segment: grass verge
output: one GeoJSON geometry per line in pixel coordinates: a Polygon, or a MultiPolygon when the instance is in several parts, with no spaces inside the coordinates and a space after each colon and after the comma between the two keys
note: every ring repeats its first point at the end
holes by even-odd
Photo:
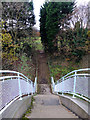
{"type": "Polygon", "coordinates": [[[75,61],[71,61],[65,58],[65,56],[55,56],[51,57],[53,56],[48,56],[48,62],[50,74],[51,77],[54,77],[55,82],[62,77],[68,73],[76,69],[80,69],[81,68],[79,64],[80,63],[75,63],[75,61]]]}
{"type": "Polygon", "coordinates": [[[33,104],[34,100],[35,100],[33,96],[31,98],[31,105],[30,106],[24,114],[23,113],[22,120],[29,120],[26,116],[26,115],[31,113],[31,109],[33,108],[33,104]]]}

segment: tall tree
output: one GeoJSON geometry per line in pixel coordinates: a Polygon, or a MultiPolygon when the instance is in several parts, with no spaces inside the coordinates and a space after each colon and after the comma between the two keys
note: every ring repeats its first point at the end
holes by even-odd
{"type": "Polygon", "coordinates": [[[70,14],[73,10],[74,3],[72,2],[48,2],[44,4],[40,11],[41,11],[40,14],[40,25],[41,39],[43,43],[44,41],[44,45],[48,46],[47,47],[47,50],[51,52],[55,51],[56,49],[57,51],[57,40],[55,39],[56,35],[58,32],[61,26],[61,22],[60,21],[66,16],[68,15],[66,14],[70,14]],[[42,29],[43,28],[45,29],[42,29]]]}
{"type": "MultiPolygon", "coordinates": [[[[23,52],[22,48],[26,47],[25,48],[24,52],[25,51],[26,51],[27,48],[29,48],[30,51],[30,47],[29,47],[27,47],[31,45],[28,45],[28,41],[26,41],[22,38],[28,37],[26,36],[31,36],[32,32],[32,26],[34,26],[35,22],[35,18],[33,10],[34,10],[33,6],[33,2],[2,2],[2,8],[3,6],[2,13],[2,18],[4,22],[4,25],[3,26],[5,30],[11,34],[14,45],[17,44],[20,46],[18,50],[17,51],[17,53],[23,52]],[[23,46],[20,44],[23,43],[23,46]],[[20,39],[21,37],[21,41],[20,39]]],[[[16,51],[14,51],[14,55],[15,53],[16,51]]]]}
{"type": "Polygon", "coordinates": [[[3,9],[2,12],[2,19],[6,22],[4,23],[4,27],[7,31],[11,31],[15,33],[14,34],[20,31],[21,30],[25,30],[29,28],[30,30],[35,23],[35,17],[33,11],[33,3],[31,2],[2,2],[3,9]]]}

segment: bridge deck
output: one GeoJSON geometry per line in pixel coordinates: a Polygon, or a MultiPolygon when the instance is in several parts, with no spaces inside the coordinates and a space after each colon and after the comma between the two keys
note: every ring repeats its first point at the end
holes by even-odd
{"type": "Polygon", "coordinates": [[[79,117],[74,114],[69,110],[62,105],[61,104],[60,97],[56,95],[54,95],[50,93],[50,89],[48,84],[41,84],[42,87],[40,87],[41,89],[39,94],[33,97],[35,98],[34,104],[34,108],[33,106],[31,113],[25,115],[27,116],[24,117],[31,118],[77,118],[79,117]]]}
{"type": "Polygon", "coordinates": [[[32,110],[31,114],[27,114],[26,117],[29,118],[77,118],[79,117],[74,114],[69,110],[60,104],[60,100],[58,96],[54,95],[50,94],[52,95],[38,95],[34,97],[35,99],[34,106],[32,110]]]}

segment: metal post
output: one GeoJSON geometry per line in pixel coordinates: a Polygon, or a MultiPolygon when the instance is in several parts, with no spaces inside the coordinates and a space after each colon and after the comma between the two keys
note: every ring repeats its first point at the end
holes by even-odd
{"type": "Polygon", "coordinates": [[[4,78],[3,81],[4,83],[4,78]]]}
{"type": "Polygon", "coordinates": [[[62,94],[63,96],[64,88],[64,78],[63,76],[62,87],[62,94]]]}
{"type": "Polygon", "coordinates": [[[27,77],[27,93],[29,96],[29,82],[27,77]]]}
{"type": "Polygon", "coordinates": [[[35,77],[34,87],[35,91],[36,93],[37,91],[37,77],[35,77]]]}
{"type": "Polygon", "coordinates": [[[55,91],[55,87],[54,78],[52,76],[51,79],[53,90],[53,94],[55,91]]]}
{"type": "Polygon", "coordinates": [[[33,96],[33,84],[31,80],[31,93],[33,96]]]}
{"type": "Polygon", "coordinates": [[[74,81],[73,92],[73,98],[75,98],[75,94],[76,82],[76,78],[77,72],[75,72],[74,81]]]}
{"type": "Polygon", "coordinates": [[[22,100],[22,96],[21,98],[22,95],[21,90],[20,79],[19,72],[18,74],[18,80],[19,88],[19,92],[20,100],[22,100]]]}

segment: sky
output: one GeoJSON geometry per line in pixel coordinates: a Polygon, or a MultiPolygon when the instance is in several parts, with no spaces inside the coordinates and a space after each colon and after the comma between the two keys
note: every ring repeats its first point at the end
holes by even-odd
{"type": "MultiPolygon", "coordinates": [[[[35,27],[39,30],[40,29],[39,26],[39,22],[40,16],[39,18],[40,12],[40,8],[43,4],[45,1],[46,0],[33,0],[34,6],[34,11],[36,23],[34,26],[35,27]]],[[[90,0],[76,0],[77,2],[77,6],[82,5],[83,5],[87,4],[90,0]]]]}

